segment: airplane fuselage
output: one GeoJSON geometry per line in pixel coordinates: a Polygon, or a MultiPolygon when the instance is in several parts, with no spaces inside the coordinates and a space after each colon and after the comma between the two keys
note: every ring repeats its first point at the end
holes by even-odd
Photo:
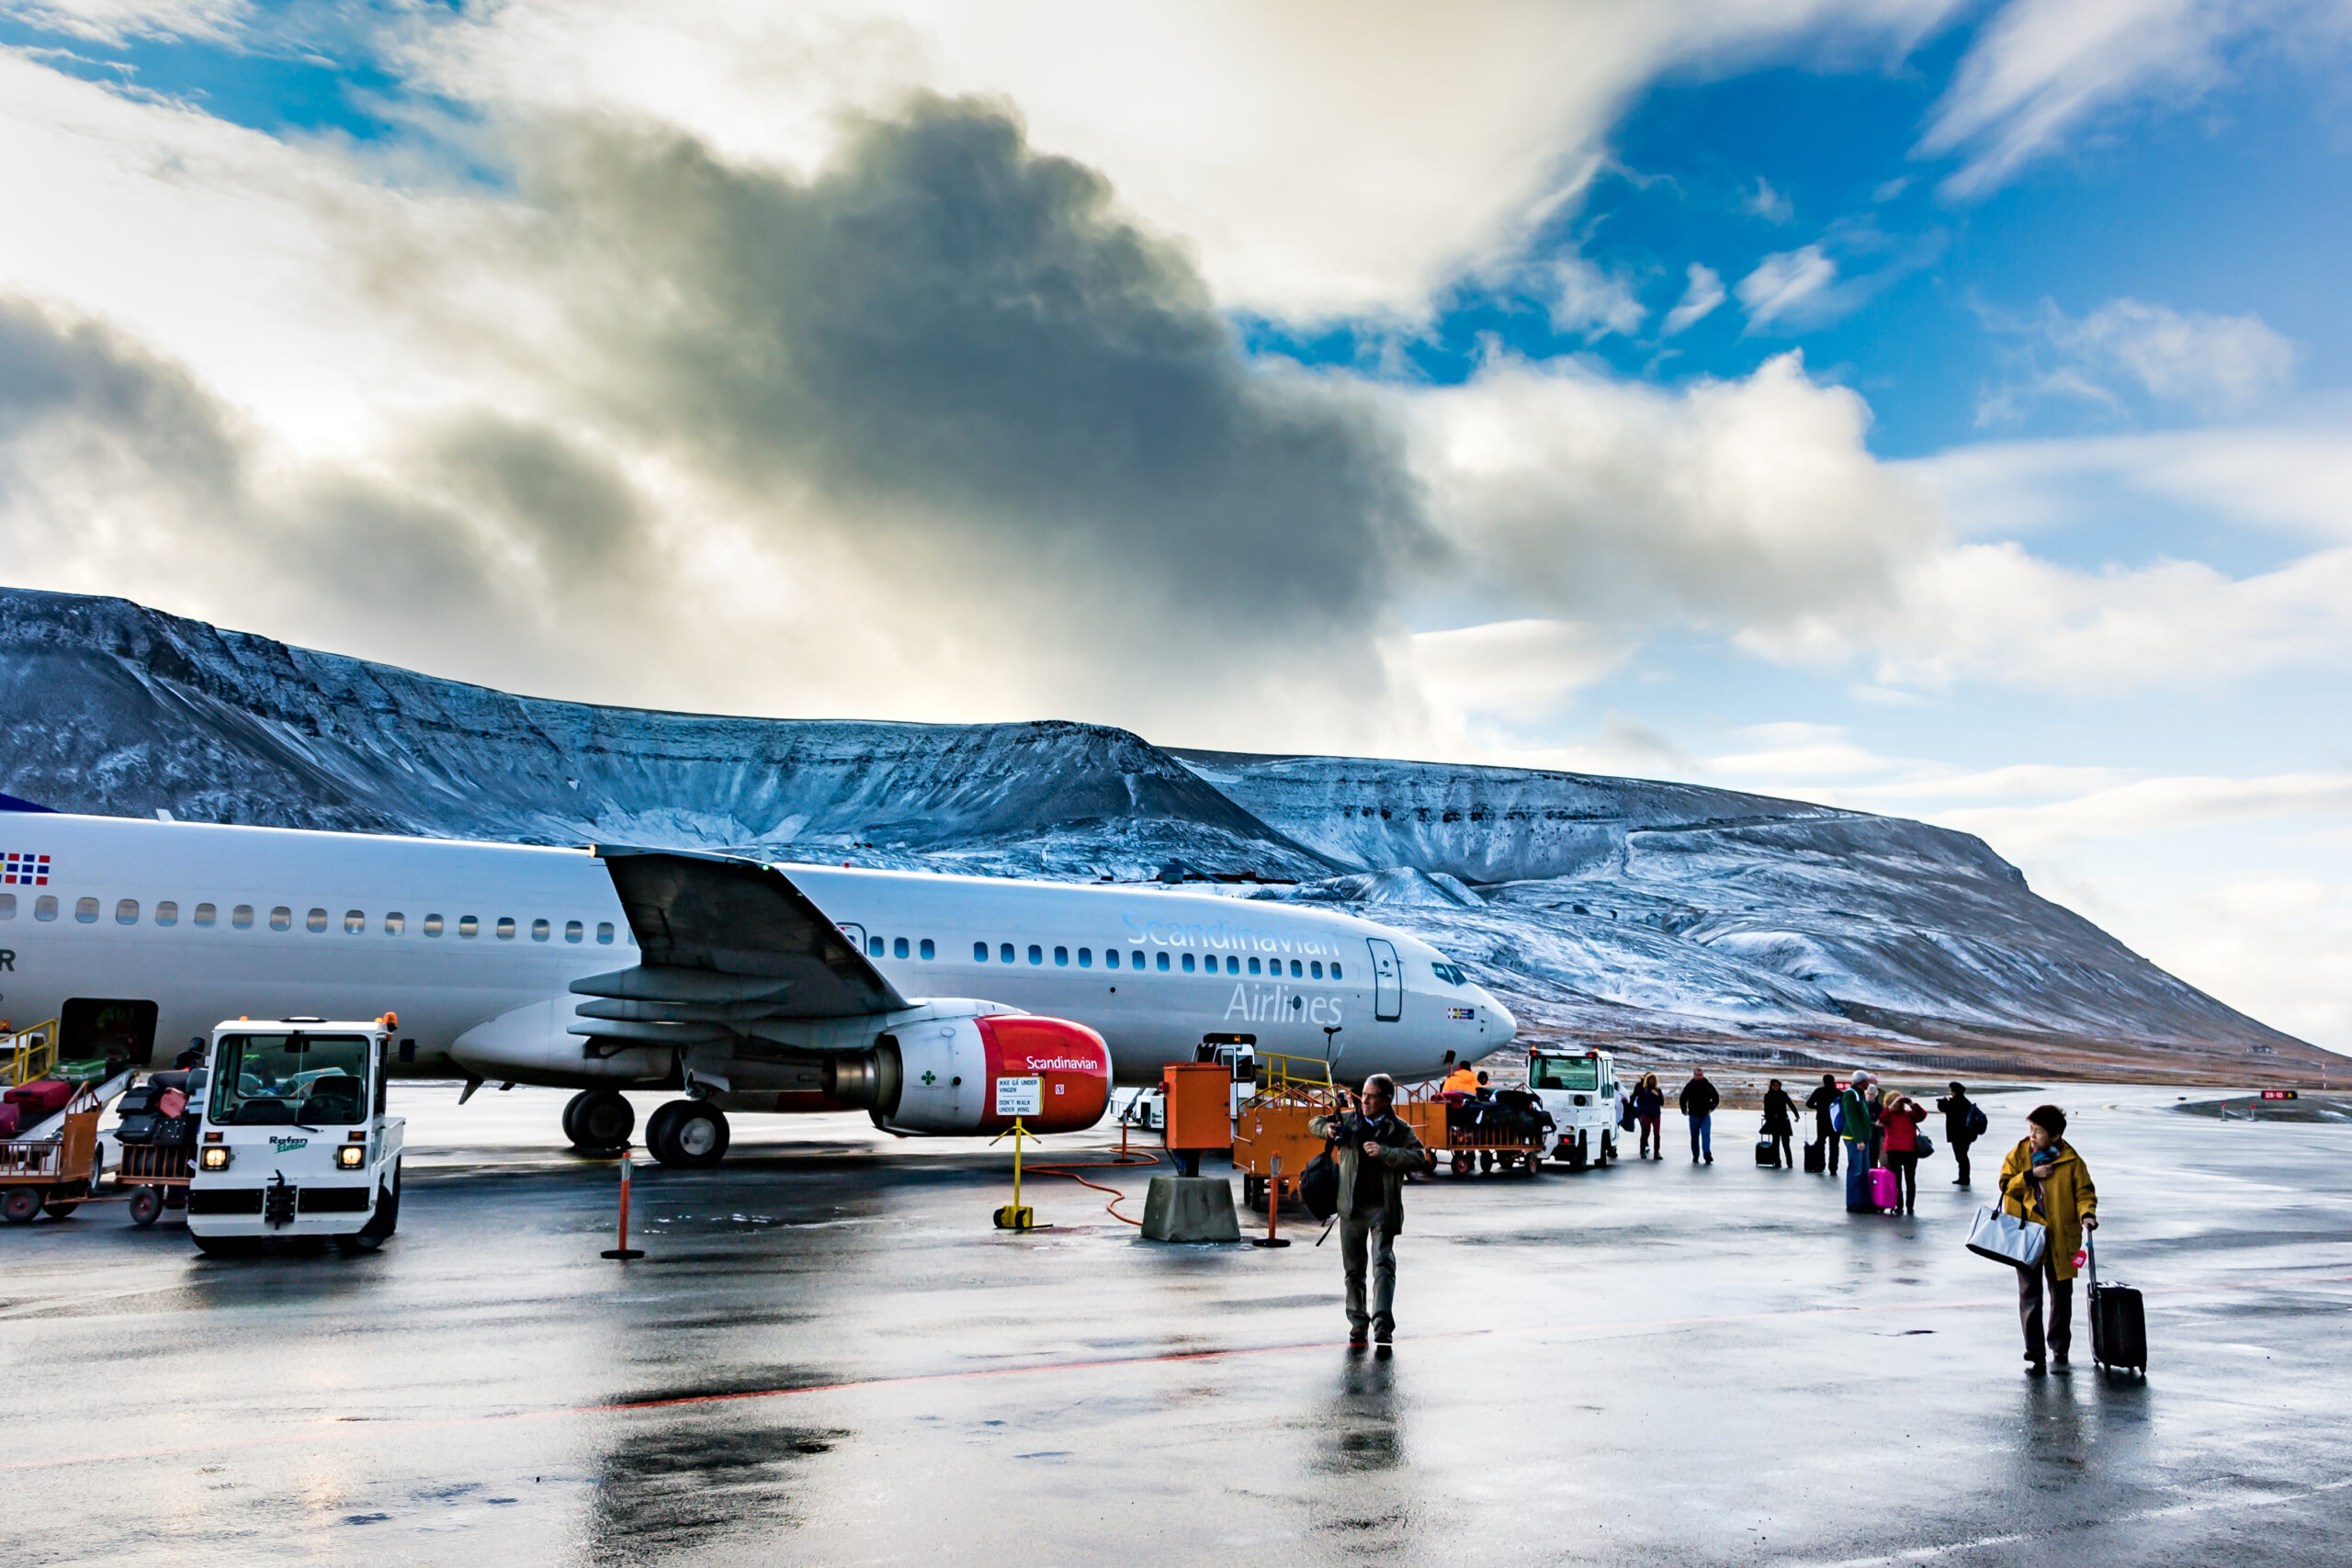
{"type": "MultiPolygon", "coordinates": [[[[464,1039],[496,1019],[549,1002],[571,1023],[571,981],[632,966],[639,955],[605,866],[587,851],[59,815],[0,815],[1,850],[32,870],[0,887],[0,1014],[20,1027],[62,1014],[75,998],[153,1003],[159,1060],[236,1017],[399,1015],[401,1074],[441,1077],[470,1072],[464,1039]]],[[[782,868],[906,998],[972,998],[1084,1023],[1105,1037],[1119,1082],[1149,1082],[1209,1032],[1254,1036],[1260,1051],[1331,1060],[1349,1079],[1383,1070],[1409,1080],[1434,1075],[1448,1052],[1474,1060],[1511,1038],[1510,1015],[1422,941],[1336,911],[1142,886],[1091,886],[789,864],[782,868]]],[[[610,1084],[612,1072],[529,1073],[527,1081],[610,1084]]]]}

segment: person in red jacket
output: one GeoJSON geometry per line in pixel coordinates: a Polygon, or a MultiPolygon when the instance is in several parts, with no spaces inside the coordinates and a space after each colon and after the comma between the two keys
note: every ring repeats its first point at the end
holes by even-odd
{"type": "Polygon", "coordinates": [[[1879,1122],[1883,1139],[1885,1167],[1897,1174],[1903,1213],[1916,1213],[1917,1156],[1917,1129],[1926,1119],[1928,1111],[1907,1096],[1891,1096],[1880,1111],[1879,1122]]]}

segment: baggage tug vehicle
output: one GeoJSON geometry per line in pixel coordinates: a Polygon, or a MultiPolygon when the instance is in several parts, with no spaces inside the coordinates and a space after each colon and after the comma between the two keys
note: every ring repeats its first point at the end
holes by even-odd
{"type": "Polygon", "coordinates": [[[314,1018],[225,1021],[214,1031],[187,1207],[187,1226],[199,1249],[213,1256],[246,1252],[269,1240],[326,1239],[346,1252],[371,1251],[392,1235],[397,1224],[405,1120],[384,1113],[395,1017],[389,1014],[372,1021],[341,1022],[314,1018]]]}
{"type": "Polygon", "coordinates": [[[1591,1165],[1605,1165],[1616,1158],[1616,1131],[1620,1108],[1612,1054],[1595,1050],[1578,1052],[1537,1046],[1530,1050],[1527,1085],[1555,1121],[1555,1143],[1551,1156],[1580,1170],[1591,1165]]]}

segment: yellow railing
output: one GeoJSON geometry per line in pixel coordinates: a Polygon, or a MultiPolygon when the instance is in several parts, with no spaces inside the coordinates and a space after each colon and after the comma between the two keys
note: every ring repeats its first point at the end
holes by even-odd
{"type": "Polygon", "coordinates": [[[1316,1102],[1329,1105],[1336,1100],[1336,1087],[1328,1059],[1261,1053],[1255,1055],[1256,1079],[1244,1101],[1245,1105],[1256,1100],[1316,1102]]]}
{"type": "Polygon", "coordinates": [[[28,1029],[0,1034],[0,1076],[5,1076],[9,1087],[17,1087],[47,1077],[54,1068],[58,1060],[59,1021],[53,1019],[28,1029]]]}

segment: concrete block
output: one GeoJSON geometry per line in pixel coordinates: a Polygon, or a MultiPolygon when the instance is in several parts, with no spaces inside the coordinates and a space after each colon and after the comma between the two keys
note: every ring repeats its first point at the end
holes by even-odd
{"type": "Polygon", "coordinates": [[[1142,1228],[1145,1240],[1187,1243],[1238,1242],[1240,1234],[1229,1179],[1226,1178],[1157,1176],[1150,1179],[1142,1228]]]}

